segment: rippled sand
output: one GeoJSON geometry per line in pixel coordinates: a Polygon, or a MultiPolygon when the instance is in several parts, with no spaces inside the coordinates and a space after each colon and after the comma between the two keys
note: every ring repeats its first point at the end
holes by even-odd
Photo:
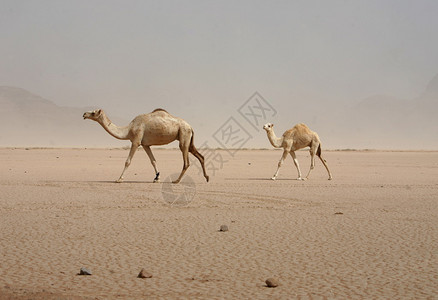
{"type": "MultiPolygon", "coordinates": [[[[161,183],[152,183],[154,172],[144,151],[137,152],[122,184],[113,183],[121,173],[128,151],[103,149],[0,149],[0,299],[109,299],[113,298],[260,299],[379,298],[432,299],[438,296],[438,152],[329,151],[324,153],[335,179],[328,181],[326,171],[318,160],[309,181],[295,181],[297,173],[290,157],[285,162],[277,181],[270,181],[282,151],[240,150],[232,158],[225,150],[209,154],[210,183],[206,183],[195,162],[188,170],[182,184],[171,186],[169,176],[179,174],[182,164],[181,152],[174,150],[153,150],[161,173],[161,183]],[[276,277],[281,284],[276,288],[267,288],[264,281],[270,277],[276,277]],[[146,279],[136,278],[142,267],[154,276],[146,279]],[[92,276],[77,276],[81,267],[91,270],[92,276]],[[219,232],[220,225],[228,225],[229,231],[219,232]]],[[[300,151],[297,155],[305,175],[309,166],[308,152],[300,151]]]]}

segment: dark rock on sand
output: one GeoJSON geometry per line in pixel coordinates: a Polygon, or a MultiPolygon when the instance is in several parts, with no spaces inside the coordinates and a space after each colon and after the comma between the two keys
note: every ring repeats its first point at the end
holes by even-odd
{"type": "Polygon", "coordinates": [[[220,229],[219,231],[224,232],[228,231],[228,226],[226,225],[222,225],[221,224],[220,229]]]}
{"type": "Polygon", "coordinates": [[[79,274],[80,275],[92,275],[91,271],[85,268],[81,268],[79,274]]]}
{"type": "Polygon", "coordinates": [[[151,278],[152,276],[152,274],[147,271],[143,268],[140,272],[137,277],[140,278],[151,278]]]}
{"type": "Polygon", "coordinates": [[[265,282],[267,286],[267,287],[274,288],[278,286],[279,284],[277,279],[275,278],[268,278],[265,282]]]}

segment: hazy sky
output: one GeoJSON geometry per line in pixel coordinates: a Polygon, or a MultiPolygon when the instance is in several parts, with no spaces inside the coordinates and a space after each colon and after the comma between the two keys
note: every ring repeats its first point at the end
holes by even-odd
{"type": "Polygon", "coordinates": [[[286,119],[299,102],[336,106],[358,101],[371,95],[384,94],[409,99],[421,93],[430,79],[438,73],[438,1],[369,0],[357,1],[134,1],[95,0],[12,1],[0,0],[0,85],[21,87],[63,106],[97,106],[106,109],[109,115],[114,114],[127,119],[160,106],[191,121],[194,127],[204,127],[210,122],[222,123],[238,109],[256,90],[278,110],[277,118],[286,119]]]}

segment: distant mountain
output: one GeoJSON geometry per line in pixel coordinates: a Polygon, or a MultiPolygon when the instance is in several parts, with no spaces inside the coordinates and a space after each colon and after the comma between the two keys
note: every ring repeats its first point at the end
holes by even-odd
{"type": "MultiPolygon", "coordinates": [[[[324,107],[317,107],[311,103],[298,103],[289,114],[293,120],[290,124],[301,122],[306,122],[310,127],[318,132],[326,149],[354,148],[359,149],[429,149],[438,150],[438,120],[436,116],[438,109],[438,74],[429,83],[423,93],[414,99],[399,99],[395,97],[383,95],[375,95],[364,99],[348,106],[324,107]]],[[[0,91],[0,146],[81,147],[122,147],[130,145],[130,141],[121,141],[111,137],[98,123],[82,119],[83,112],[93,109],[93,107],[81,108],[61,107],[50,101],[23,89],[3,86],[0,91]]],[[[110,115],[113,122],[119,125],[126,125],[130,122],[110,115]]]]}
{"type": "Polygon", "coordinates": [[[376,95],[365,99],[338,114],[336,118],[339,121],[337,125],[340,132],[340,136],[348,137],[350,143],[356,147],[361,148],[394,149],[438,149],[438,120],[437,116],[438,106],[438,74],[430,81],[425,90],[420,96],[414,99],[406,100],[384,95],[376,95]]]}
{"type": "Polygon", "coordinates": [[[421,99],[426,102],[433,102],[437,103],[438,101],[438,73],[429,83],[426,88],[424,92],[421,96],[421,99]]]}
{"type": "MultiPolygon", "coordinates": [[[[94,122],[90,121],[84,121],[82,117],[83,113],[93,108],[77,108],[61,107],[50,101],[23,89],[14,87],[0,86],[0,126],[4,129],[0,131],[0,146],[30,146],[53,147],[110,147],[112,146],[121,147],[129,145],[129,141],[120,141],[113,138],[104,131],[101,126],[94,122]]],[[[130,122],[114,116],[113,120],[116,124],[125,125],[130,122]]]]}

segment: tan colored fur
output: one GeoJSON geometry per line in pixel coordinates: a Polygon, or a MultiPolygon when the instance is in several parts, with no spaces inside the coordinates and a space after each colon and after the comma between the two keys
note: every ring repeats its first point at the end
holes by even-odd
{"type": "Polygon", "coordinates": [[[288,153],[290,154],[298,171],[298,180],[303,180],[298,161],[296,157],[295,151],[306,147],[310,147],[311,165],[308,173],[305,179],[308,179],[311,171],[314,167],[314,158],[315,154],[319,157],[327,170],[329,176],[329,180],[331,180],[332,176],[327,165],[325,160],[321,157],[321,143],[318,134],[308,128],[305,124],[301,123],[296,125],[292,128],[284,132],[281,138],[276,137],[273,129],[274,125],[270,123],[266,123],[263,128],[266,130],[269,141],[276,148],[283,148],[284,150],[281,158],[278,164],[277,171],[271,179],[275,180],[278,176],[279,170],[283,162],[286,158],[288,153]]]}
{"type": "Polygon", "coordinates": [[[156,173],[155,181],[159,181],[159,173],[156,166],[156,161],[149,146],[156,145],[166,145],[178,139],[180,149],[183,155],[183,168],[178,178],[173,183],[178,183],[189,166],[188,152],[192,153],[200,162],[204,172],[204,176],[208,183],[209,177],[206,173],[204,163],[204,158],[197,150],[193,143],[193,129],[187,122],[180,118],[173,116],[163,109],[157,109],[150,113],[137,116],[132,120],[128,126],[120,127],[113,124],[102,109],[83,113],[83,119],[90,119],[97,122],[110,134],[114,137],[123,140],[131,140],[131,150],[125,163],[125,167],[117,182],[122,182],[124,173],[128,168],[135,153],[139,146],[142,146],[148,155],[156,173]]]}

